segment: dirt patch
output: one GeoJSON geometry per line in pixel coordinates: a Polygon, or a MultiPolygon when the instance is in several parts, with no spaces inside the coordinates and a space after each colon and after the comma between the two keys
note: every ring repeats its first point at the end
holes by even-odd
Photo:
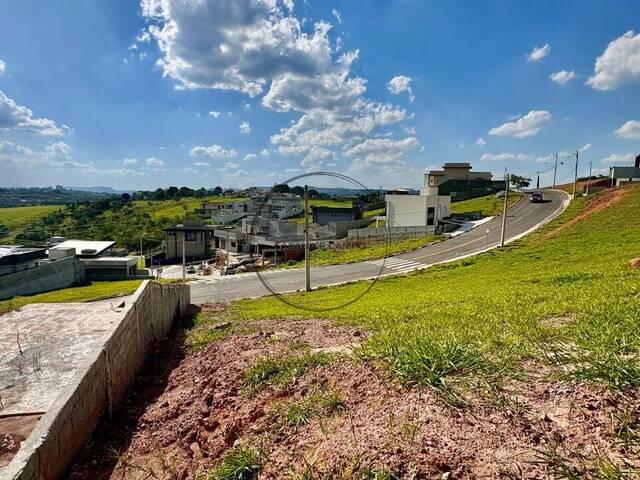
{"type": "Polygon", "coordinates": [[[638,269],[640,268],[640,256],[629,261],[629,268],[633,270],[638,269]]]}
{"type": "Polygon", "coordinates": [[[39,413],[37,414],[13,415],[12,416],[0,417],[0,468],[8,465],[19,449],[21,444],[29,435],[43,414],[39,413]]]}
{"type": "Polygon", "coordinates": [[[547,233],[544,238],[546,239],[555,237],[557,235],[565,229],[570,227],[585,219],[592,214],[608,208],[618,203],[628,190],[628,188],[616,188],[604,192],[595,196],[589,200],[584,210],[574,218],[568,221],[547,233]]]}
{"type": "Polygon", "coordinates": [[[571,314],[566,314],[562,315],[553,315],[543,318],[539,321],[540,325],[547,327],[556,328],[560,328],[569,322],[575,319],[575,316],[571,314]]]}
{"type": "MultiPolygon", "coordinates": [[[[285,389],[265,389],[253,396],[243,390],[244,372],[262,357],[292,355],[303,350],[348,352],[363,339],[362,331],[317,320],[270,320],[245,323],[245,328],[182,359],[174,368],[163,368],[164,358],[171,357],[172,345],[164,346],[110,421],[100,425],[94,439],[86,445],[66,478],[91,480],[131,478],[186,479],[215,466],[232,445],[242,444],[261,451],[260,479],[299,478],[305,470],[319,478],[352,478],[366,469],[389,470],[399,476],[413,474],[418,478],[548,478],[552,473],[548,462],[539,460],[551,449],[576,468],[586,459],[596,461],[602,454],[619,464],[636,454],[616,447],[611,436],[612,419],[620,401],[586,386],[549,381],[545,371],[536,365],[527,381],[515,382],[500,394],[500,401],[490,401],[481,393],[463,409],[450,408],[432,390],[403,387],[389,377],[384,369],[339,352],[334,361],[300,373],[285,389]],[[325,416],[313,415],[294,426],[283,424],[279,412],[319,391],[337,392],[341,406],[325,416]]],[[[632,406],[637,412],[639,400],[635,396],[632,406]]]]}

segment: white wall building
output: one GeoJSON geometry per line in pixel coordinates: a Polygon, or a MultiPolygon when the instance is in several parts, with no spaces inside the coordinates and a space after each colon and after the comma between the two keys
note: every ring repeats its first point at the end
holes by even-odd
{"type": "Polygon", "coordinates": [[[265,218],[270,218],[276,220],[280,220],[300,215],[302,215],[303,209],[303,201],[300,197],[292,195],[275,195],[267,198],[263,197],[252,197],[250,201],[249,212],[252,215],[258,215],[265,218]]]}
{"type": "Polygon", "coordinates": [[[426,227],[428,231],[435,231],[435,228],[440,220],[449,216],[451,197],[437,194],[437,188],[427,187],[422,189],[420,195],[397,195],[391,194],[385,196],[387,224],[388,227],[426,227]]]}
{"type": "Polygon", "coordinates": [[[225,224],[233,222],[247,215],[248,208],[249,206],[247,201],[243,200],[231,201],[220,203],[207,203],[202,205],[201,213],[204,218],[209,218],[214,222],[220,224],[225,224]]]}

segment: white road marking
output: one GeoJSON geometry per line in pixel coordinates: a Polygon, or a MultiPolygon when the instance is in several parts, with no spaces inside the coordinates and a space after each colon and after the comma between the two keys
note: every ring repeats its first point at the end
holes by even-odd
{"type": "Polygon", "coordinates": [[[381,267],[383,266],[387,269],[402,273],[412,271],[425,266],[425,264],[411,260],[402,258],[390,257],[391,258],[375,260],[367,261],[366,263],[374,265],[381,267]]]}

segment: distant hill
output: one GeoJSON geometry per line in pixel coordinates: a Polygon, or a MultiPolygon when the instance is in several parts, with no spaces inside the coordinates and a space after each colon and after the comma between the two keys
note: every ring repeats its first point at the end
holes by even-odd
{"type": "Polygon", "coordinates": [[[121,194],[126,193],[132,194],[135,190],[118,190],[111,187],[99,186],[89,187],[79,186],[81,187],[69,186],[68,189],[70,190],[86,192],[104,193],[117,195],[121,194]]]}
{"type": "Polygon", "coordinates": [[[76,203],[80,201],[86,201],[97,200],[112,196],[116,193],[108,192],[98,192],[86,190],[69,189],[59,186],[54,187],[39,187],[17,188],[0,188],[0,207],[13,207],[24,206],[47,205],[67,205],[76,203]]]}

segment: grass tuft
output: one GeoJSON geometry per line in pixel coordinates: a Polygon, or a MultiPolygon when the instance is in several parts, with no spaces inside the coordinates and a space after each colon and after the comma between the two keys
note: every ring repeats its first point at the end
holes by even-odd
{"type": "Polygon", "coordinates": [[[299,400],[278,406],[273,414],[277,430],[283,430],[290,429],[297,430],[310,422],[313,417],[327,417],[343,409],[345,404],[339,392],[331,389],[329,390],[316,389],[311,392],[299,400]]]}
{"type": "Polygon", "coordinates": [[[278,389],[283,388],[289,385],[298,377],[311,368],[328,364],[331,360],[331,356],[323,352],[315,353],[305,352],[289,355],[282,355],[262,358],[246,371],[244,377],[245,392],[249,394],[254,394],[267,387],[278,389]]]}
{"type": "Polygon", "coordinates": [[[227,451],[220,464],[212,470],[206,473],[204,478],[207,480],[250,480],[256,478],[260,470],[260,454],[253,448],[242,446],[236,446],[227,451]]]}

